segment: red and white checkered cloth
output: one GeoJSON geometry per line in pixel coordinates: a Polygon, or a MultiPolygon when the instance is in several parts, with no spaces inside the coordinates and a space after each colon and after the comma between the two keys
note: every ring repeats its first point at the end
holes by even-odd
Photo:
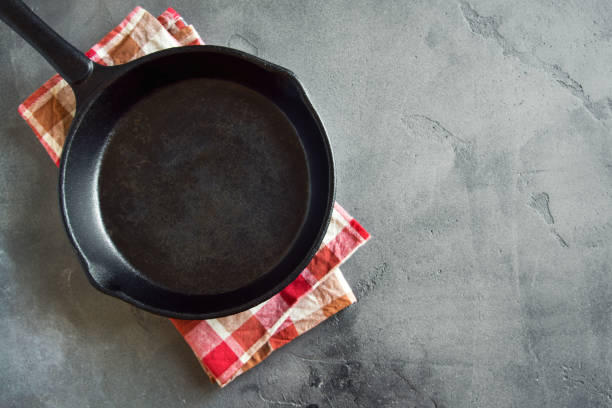
{"type": "MultiPolygon", "coordinates": [[[[236,377],[259,363],[272,352],[356,301],[354,294],[344,278],[338,266],[370,238],[368,232],[341,207],[336,202],[331,221],[319,251],[298,278],[279,293],[267,301],[247,311],[227,317],[205,320],[171,320],[190,346],[210,378],[222,387],[236,377]]],[[[149,53],[175,46],[203,44],[196,30],[185,22],[175,10],[169,8],[156,19],[141,7],[136,7],[121,23],[85,54],[91,59],[103,65],[121,64],[149,53]]],[[[19,106],[19,113],[33,130],[53,160],[58,165],[67,133],[75,112],[75,99],[72,90],[62,78],[56,74],[19,106]]]]}

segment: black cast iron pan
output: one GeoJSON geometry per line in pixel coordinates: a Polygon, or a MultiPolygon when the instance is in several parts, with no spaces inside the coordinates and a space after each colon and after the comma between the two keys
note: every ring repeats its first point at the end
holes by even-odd
{"type": "Polygon", "coordinates": [[[151,54],[124,65],[107,67],[93,63],[47,26],[19,0],[1,0],[0,17],[36,48],[74,89],[78,106],[61,157],[59,187],[60,205],[66,229],[91,283],[98,289],[156,314],[187,319],[219,317],[243,311],[269,298],[294,280],[317,251],[328,224],[334,200],[334,170],[330,145],[321,122],[294,75],[287,70],[250,55],[224,47],[198,46],[175,48],[151,54]]]}

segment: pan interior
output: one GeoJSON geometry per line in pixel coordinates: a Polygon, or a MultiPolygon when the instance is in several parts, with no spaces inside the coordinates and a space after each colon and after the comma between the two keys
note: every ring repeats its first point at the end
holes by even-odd
{"type": "Polygon", "coordinates": [[[289,250],[300,229],[307,211],[310,192],[306,156],[295,128],[285,114],[270,100],[249,88],[231,81],[209,78],[195,78],[169,84],[133,104],[114,125],[102,159],[98,181],[98,197],[104,226],[115,247],[131,265],[149,280],[172,291],[193,294],[220,294],[244,287],[274,267],[289,250]]]}

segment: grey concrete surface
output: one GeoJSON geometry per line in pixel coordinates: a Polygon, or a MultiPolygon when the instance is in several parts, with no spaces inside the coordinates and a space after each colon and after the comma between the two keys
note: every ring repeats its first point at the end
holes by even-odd
{"type": "MultiPolygon", "coordinates": [[[[302,79],[329,132],[337,160],[338,201],[373,234],[374,239],[345,264],[345,273],[360,301],[281,350],[222,390],[208,383],[195,358],[170,323],[98,293],[87,282],[64,233],[57,208],[56,169],[16,111],[17,104],[52,74],[51,68],[5,26],[0,26],[0,339],[0,407],[170,407],[612,407],[612,3],[607,0],[571,1],[484,0],[456,1],[247,1],[143,0],[142,5],[155,14],[170,5],[188,17],[208,42],[240,48],[292,69],[302,79]]],[[[119,1],[29,0],[34,9],[83,51],[115,25],[136,3],[119,1]]]]}

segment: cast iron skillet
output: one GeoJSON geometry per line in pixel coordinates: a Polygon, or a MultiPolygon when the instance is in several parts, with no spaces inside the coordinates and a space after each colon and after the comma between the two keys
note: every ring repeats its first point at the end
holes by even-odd
{"type": "Polygon", "coordinates": [[[60,205],[65,227],[91,283],[103,292],[160,315],[186,319],[212,318],[240,312],[264,301],[292,282],[310,261],[322,241],[332,211],[335,187],[332,151],[323,127],[299,82],[290,71],[250,55],[224,47],[198,46],[175,48],[151,54],[124,65],[107,67],[95,64],[46,25],[21,0],[1,0],[0,18],[37,49],[73,88],[78,105],[61,157],[59,185],[60,205]]]}

